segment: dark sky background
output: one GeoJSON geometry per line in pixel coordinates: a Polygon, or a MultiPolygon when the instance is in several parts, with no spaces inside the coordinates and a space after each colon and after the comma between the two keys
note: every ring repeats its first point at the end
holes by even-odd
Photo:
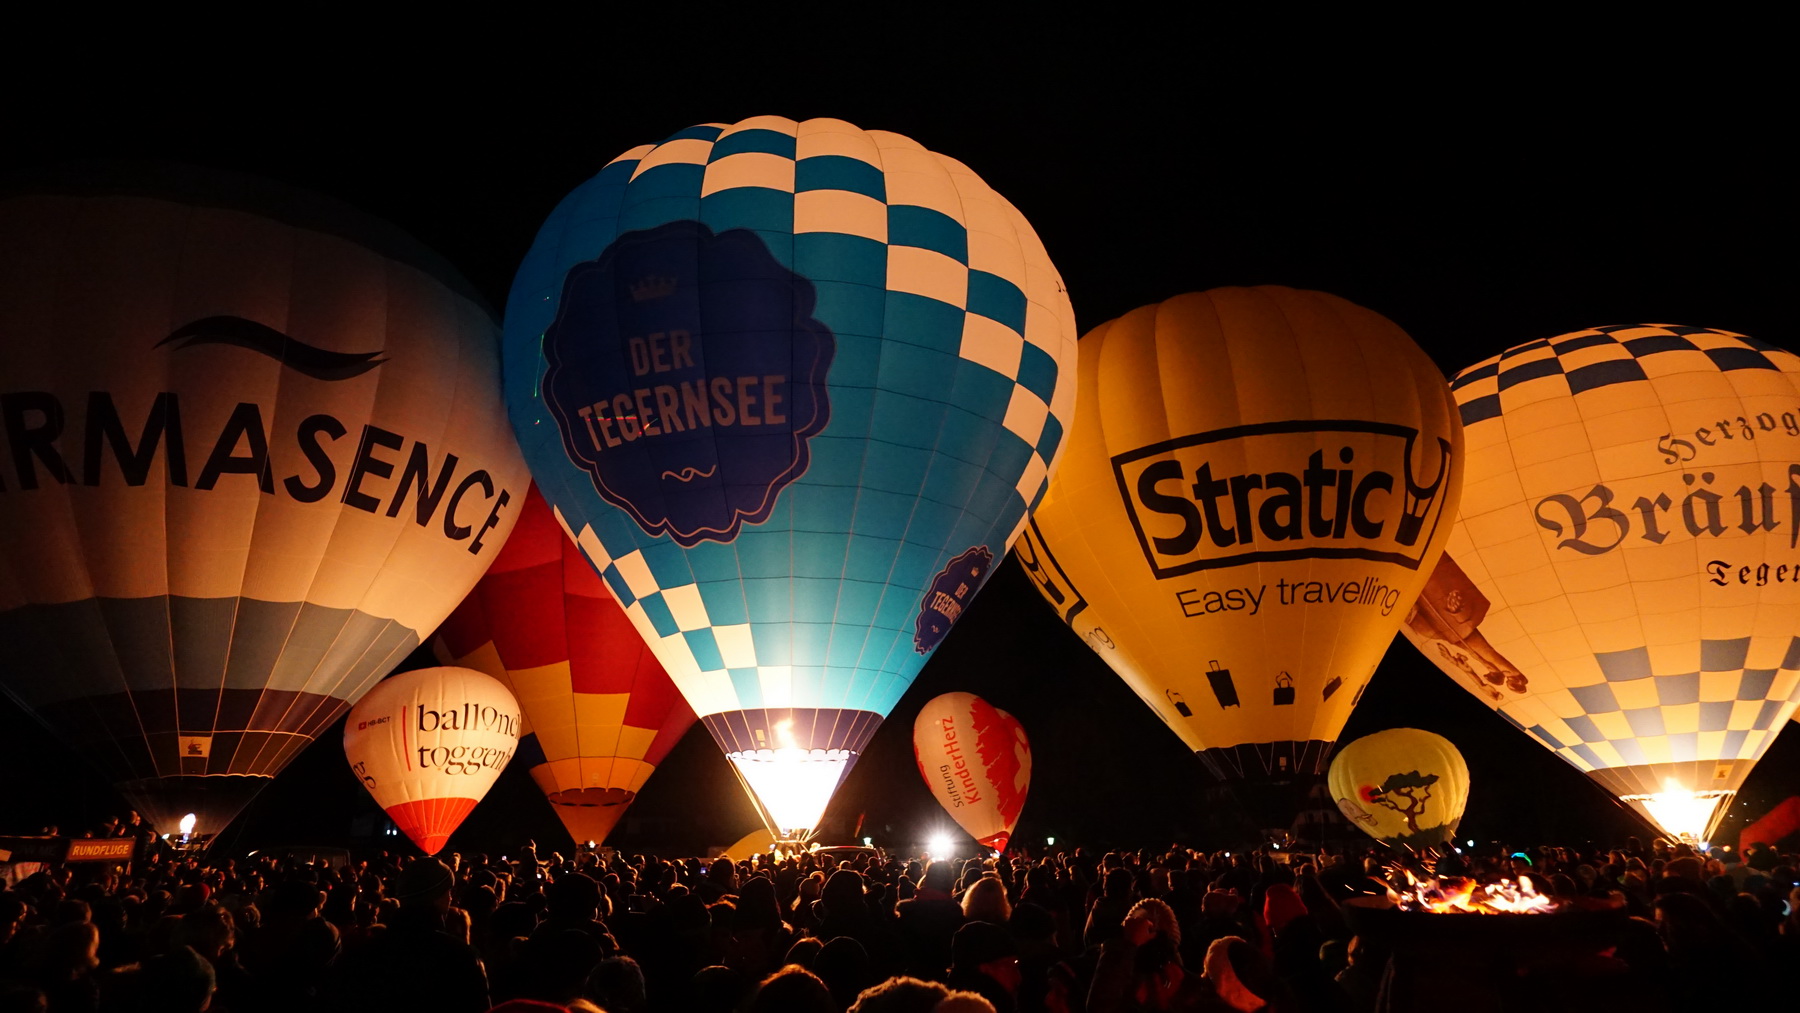
{"type": "MultiPolygon", "coordinates": [[[[203,44],[170,26],[117,44],[46,45],[7,66],[0,129],[0,173],[89,157],[154,157],[245,171],[320,191],[393,221],[454,262],[499,309],[515,268],[553,204],[618,153],[691,124],[757,115],[831,116],[902,133],[968,164],[1031,219],[1066,280],[1082,332],[1140,305],[1219,285],[1280,284],[1331,291],[1391,317],[1451,372],[1517,343],[1607,322],[1672,322],[1730,329],[1796,349],[1792,90],[1768,62],[1694,24],[1650,40],[1490,24],[1453,38],[1441,24],[1408,26],[1418,43],[1360,41],[1348,26],[1175,24],[1099,27],[893,12],[796,28],[657,20],[421,27],[276,25],[230,44],[203,44]]],[[[831,812],[894,844],[950,827],[913,770],[908,736],[919,705],[941,691],[973,691],[1019,716],[1034,741],[1035,776],[1019,839],[1150,841],[1200,827],[1209,802],[1198,761],[1052,614],[1009,559],[938,651],[840,792],[831,812]]],[[[1397,641],[1342,737],[1407,725],[1440,731],[1461,746],[1475,775],[1465,828],[1483,839],[1607,838],[1639,831],[1615,802],[1397,641]]],[[[715,745],[697,725],[646,788],[618,844],[726,844],[756,824],[715,745]]],[[[103,782],[8,702],[0,702],[0,830],[82,821],[119,804],[103,782]]],[[[353,816],[376,812],[347,772],[335,732],[306,752],[227,832],[242,845],[345,839],[353,816]]],[[[566,842],[523,768],[506,773],[451,846],[505,851],[524,836],[566,842]]],[[[1754,817],[1800,788],[1800,734],[1788,729],[1752,775],[1734,812],[1754,817]]]]}

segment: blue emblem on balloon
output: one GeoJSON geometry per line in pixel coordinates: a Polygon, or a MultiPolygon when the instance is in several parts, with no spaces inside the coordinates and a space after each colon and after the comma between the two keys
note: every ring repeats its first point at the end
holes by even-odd
{"type": "Polygon", "coordinates": [[[543,396],[558,424],[567,458],[588,473],[599,496],[626,511],[651,537],[665,533],[686,549],[706,540],[731,543],[744,525],[767,521],[781,491],[809,468],[809,441],[831,418],[826,379],[836,347],[833,333],[813,317],[816,298],[811,282],[778,263],[757,233],[738,228],[715,234],[703,223],[684,220],[621,235],[595,260],[576,263],[566,275],[556,318],[544,333],[543,396]]]}
{"type": "Polygon", "coordinates": [[[977,591],[981,588],[993,559],[993,553],[984,546],[975,546],[955,557],[934,577],[924,595],[916,622],[914,642],[916,653],[926,654],[939,644],[977,591]]]}

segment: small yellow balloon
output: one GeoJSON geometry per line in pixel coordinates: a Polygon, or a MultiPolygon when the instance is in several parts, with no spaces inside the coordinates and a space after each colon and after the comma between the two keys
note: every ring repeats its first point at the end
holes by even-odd
{"type": "Polygon", "coordinates": [[[1462,755],[1449,740],[1432,732],[1409,728],[1386,730],[1355,740],[1341,750],[1332,761],[1328,776],[1329,789],[1339,809],[1353,824],[1389,846],[1419,848],[1444,845],[1453,838],[1465,808],[1469,790],[1469,772],[1462,755]]]}

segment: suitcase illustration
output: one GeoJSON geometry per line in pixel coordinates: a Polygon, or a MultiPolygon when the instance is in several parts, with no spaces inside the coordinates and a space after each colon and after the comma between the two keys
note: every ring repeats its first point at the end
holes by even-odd
{"type": "Polygon", "coordinates": [[[1342,685],[1342,678],[1334,675],[1323,688],[1322,693],[1322,700],[1329,700],[1342,685]]]}
{"type": "Polygon", "coordinates": [[[1296,696],[1293,679],[1289,673],[1282,671],[1277,678],[1273,694],[1273,702],[1275,706],[1283,706],[1294,705],[1296,696]]]}
{"type": "Polygon", "coordinates": [[[1211,688],[1221,708],[1240,706],[1240,700],[1230,670],[1226,668],[1221,668],[1215,659],[1209,663],[1207,675],[1211,688]]]}
{"type": "Polygon", "coordinates": [[[1422,636],[1454,642],[1458,642],[1474,634],[1489,611],[1491,603],[1454,560],[1446,554],[1441,556],[1413,609],[1406,619],[1407,624],[1422,636]]]}
{"type": "Polygon", "coordinates": [[[1193,713],[1191,709],[1186,703],[1183,697],[1179,692],[1172,690],[1166,690],[1166,696],[1179,714],[1183,717],[1192,717],[1193,713]]]}

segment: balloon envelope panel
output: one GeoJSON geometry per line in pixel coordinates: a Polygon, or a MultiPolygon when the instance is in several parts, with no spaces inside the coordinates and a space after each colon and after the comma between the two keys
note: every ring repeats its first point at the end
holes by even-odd
{"type": "Polygon", "coordinates": [[[521,511],[519,522],[489,571],[440,628],[432,646],[439,659],[482,670],[511,688],[521,703],[525,734],[521,746],[534,778],[576,842],[603,841],[660,762],[694,723],[694,714],[533,485],[521,511]]]}
{"type": "Polygon", "coordinates": [[[1430,660],[1506,718],[1671,833],[1702,837],[1792,712],[1800,674],[1800,562],[1792,561],[1800,492],[1800,357],[1742,335],[1674,324],[1600,327],[1524,344],[1460,372],[1452,383],[1468,435],[1469,467],[1465,498],[1448,550],[1403,632],[1430,660]]]}
{"type": "MultiPolygon", "coordinates": [[[[1396,325],[1372,312],[1327,294],[1268,287],[1189,294],[1132,312],[1091,332],[1080,340],[1080,412],[1065,459],[1016,550],[1030,577],[1059,614],[1218,775],[1232,780],[1321,775],[1330,748],[1441,549],[1460,486],[1460,434],[1453,403],[1434,364],[1396,325]]],[[[1271,803],[1265,815],[1284,825],[1294,814],[1271,803]]]]}
{"type": "Polygon", "coordinates": [[[443,667],[405,672],[384,680],[357,702],[346,718],[343,745],[353,773],[403,832],[428,854],[437,854],[464,818],[485,795],[517,749],[521,723],[518,706],[512,694],[499,681],[467,668],[443,667]]]}
{"type": "Polygon", "coordinates": [[[786,828],[810,827],[844,772],[986,578],[1043,491],[1073,410],[1074,320],[1058,276],[1026,220],[964,166],[905,138],[836,121],[767,118],[699,126],[620,156],[555,209],[521,268],[508,304],[506,369],[513,422],[540,486],[696,711],[767,806],[780,793],[786,828]],[[773,775],[764,761],[780,750],[810,759],[773,775]]]}
{"type": "Polygon", "coordinates": [[[0,640],[9,656],[4,688],[110,775],[166,831],[187,810],[198,813],[200,833],[216,832],[273,775],[416,645],[478,577],[510,530],[525,483],[524,464],[501,422],[497,337],[491,318],[451,270],[393,229],[326,200],[252,180],[182,168],[90,177],[18,191],[0,202],[0,332],[15,336],[0,346],[0,640]]]}

